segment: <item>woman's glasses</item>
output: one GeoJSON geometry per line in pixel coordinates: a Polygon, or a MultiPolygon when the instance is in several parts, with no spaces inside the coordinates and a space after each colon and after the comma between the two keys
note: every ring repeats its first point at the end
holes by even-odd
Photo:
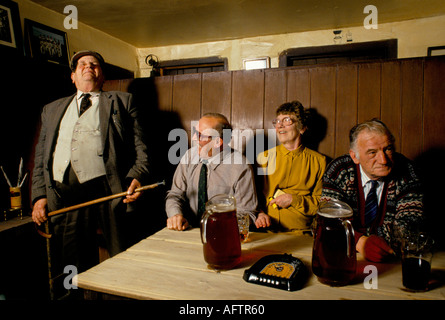
{"type": "Polygon", "coordinates": [[[283,126],[288,126],[292,125],[295,121],[289,117],[286,117],[281,120],[279,119],[274,119],[272,122],[273,126],[276,127],[280,125],[281,124],[285,125],[283,126]]]}

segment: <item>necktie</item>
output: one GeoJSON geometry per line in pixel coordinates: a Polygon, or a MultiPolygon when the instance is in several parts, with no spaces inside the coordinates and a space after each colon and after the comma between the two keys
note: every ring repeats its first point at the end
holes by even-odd
{"type": "Polygon", "coordinates": [[[207,201],[207,164],[206,166],[207,161],[202,161],[202,166],[200,172],[198,187],[198,217],[200,218],[203,214],[205,210],[205,205],[207,201]]]}
{"type": "Polygon", "coordinates": [[[91,106],[91,102],[89,98],[90,98],[91,95],[89,94],[83,94],[83,97],[81,101],[80,109],[79,113],[79,117],[91,106]]]}
{"type": "Polygon", "coordinates": [[[370,224],[375,218],[377,214],[378,204],[376,190],[378,183],[377,181],[372,180],[370,181],[371,185],[371,188],[367,196],[365,203],[365,225],[367,228],[370,224]]]}

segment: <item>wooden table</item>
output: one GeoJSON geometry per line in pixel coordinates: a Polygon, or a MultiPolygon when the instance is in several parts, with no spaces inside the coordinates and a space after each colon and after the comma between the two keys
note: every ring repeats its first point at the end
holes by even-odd
{"type": "Polygon", "coordinates": [[[357,300],[418,299],[445,299],[445,252],[436,253],[432,263],[433,276],[441,278],[436,287],[427,292],[408,292],[403,290],[401,263],[397,260],[392,263],[379,264],[367,262],[359,254],[358,259],[358,278],[364,279],[368,274],[362,272],[366,265],[375,265],[378,271],[377,289],[366,289],[363,282],[359,280],[350,285],[339,287],[331,287],[320,283],[311,270],[312,245],[313,241],[312,236],[297,236],[286,233],[282,234],[264,233],[250,233],[248,242],[242,244],[242,264],[235,269],[219,272],[209,269],[203,257],[199,228],[181,232],[163,229],[125,251],[74,277],[72,283],[82,289],[135,299],[196,300],[265,300],[276,299],[280,300],[345,299],[357,300]],[[244,271],[264,255],[289,253],[303,261],[310,272],[310,276],[306,284],[301,290],[292,292],[245,282],[243,278],[244,271]]]}

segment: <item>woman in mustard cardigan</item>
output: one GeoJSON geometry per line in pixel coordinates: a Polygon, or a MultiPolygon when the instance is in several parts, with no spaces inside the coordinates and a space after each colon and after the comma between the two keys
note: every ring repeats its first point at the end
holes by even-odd
{"type": "Polygon", "coordinates": [[[269,227],[275,231],[291,231],[300,233],[310,231],[313,218],[317,210],[322,190],[322,179],[326,166],[326,157],[302,145],[302,136],[307,129],[308,117],[308,112],[298,100],[279,106],[276,112],[277,117],[273,122],[280,145],[260,153],[257,160],[259,167],[263,170],[264,184],[263,196],[266,198],[261,201],[264,205],[259,214],[255,223],[257,228],[264,228],[269,227]]]}

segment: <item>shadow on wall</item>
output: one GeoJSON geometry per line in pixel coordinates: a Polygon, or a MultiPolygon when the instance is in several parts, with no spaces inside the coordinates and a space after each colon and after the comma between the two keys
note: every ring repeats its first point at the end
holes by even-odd
{"type": "MultiPolygon", "coordinates": [[[[303,144],[310,149],[315,150],[313,151],[318,151],[321,141],[323,141],[326,136],[327,130],[327,119],[320,114],[318,112],[315,108],[309,108],[308,111],[310,115],[310,120],[308,124],[308,128],[303,136],[303,144]]],[[[327,164],[333,159],[325,154],[327,160],[327,164]]]]}
{"type": "Polygon", "coordinates": [[[163,111],[159,110],[157,93],[153,78],[137,78],[132,81],[128,88],[128,92],[133,94],[134,103],[139,106],[141,123],[146,134],[146,140],[151,174],[149,183],[164,181],[166,185],[146,191],[142,198],[138,201],[136,209],[127,220],[126,226],[128,237],[130,241],[129,245],[133,244],[140,240],[161,229],[166,225],[165,201],[166,193],[170,189],[172,180],[176,165],[171,163],[168,158],[169,150],[177,141],[168,141],[168,136],[171,130],[182,127],[180,120],[177,114],[173,112],[163,111]]]}
{"type": "Polygon", "coordinates": [[[444,196],[444,189],[441,184],[441,183],[445,181],[445,171],[442,169],[445,162],[445,148],[432,148],[423,153],[414,160],[422,181],[424,190],[424,209],[427,219],[427,227],[432,234],[436,242],[437,248],[445,249],[445,236],[443,230],[445,223],[445,216],[443,203],[441,201],[444,196]]]}

